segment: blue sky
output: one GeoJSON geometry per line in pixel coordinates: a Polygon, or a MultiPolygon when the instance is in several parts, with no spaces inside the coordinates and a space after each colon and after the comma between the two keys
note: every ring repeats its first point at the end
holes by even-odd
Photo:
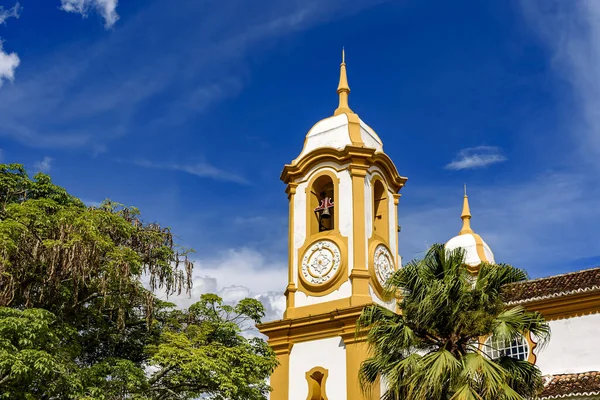
{"type": "Polygon", "coordinates": [[[286,279],[287,201],[279,175],[283,166],[299,154],[306,133],[315,122],[332,114],[335,107],[341,47],[345,46],[353,110],[377,131],[401,174],[409,178],[400,205],[400,252],[405,260],[420,256],[431,243],[446,241],[459,232],[463,182],[468,183],[474,229],[491,245],[497,260],[527,269],[533,278],[596,266],[600,261],[600,208],[596,205],[600,188],[600,3],[592,1],[421,1],[327,0],[250,1],[151,0],[19,0],[0,0],[0,82],[0,161],[24,163],[30,172],[48,171],[56,182],[91,204],[107,198],[141,208],[144,219],[172,226],[182,244],[196,249],[196,294],[210,289],[232,298],[248,294],[260,296],[278,312],[286,279]]]}

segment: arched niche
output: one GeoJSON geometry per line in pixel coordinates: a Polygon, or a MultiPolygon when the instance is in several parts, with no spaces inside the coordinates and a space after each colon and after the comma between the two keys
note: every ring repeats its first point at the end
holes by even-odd
{"type": "Polygon", "coordinates": [[[315,367],[306,373],[306,378],[308,385],[308,393],[307,400],[328,400],[326,393],[326,380],[328,376],[328,370],[322,367],[315,367]]]}

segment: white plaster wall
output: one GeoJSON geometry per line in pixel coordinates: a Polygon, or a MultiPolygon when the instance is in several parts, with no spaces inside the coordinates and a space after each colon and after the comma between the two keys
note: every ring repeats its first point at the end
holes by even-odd
{"type": "Polygon", "coordinates": [[[370,283],[369,286],[369,292],[371,297],[375,303],[392,311],[395,311],[395,301],[393,300],[387,302],[381,299],[376,293],[372,287],[370,283]]]}
{"type": "Polygon", "coordinates": [[[488,260],[493,263],[495,262],[495,260],[494,255],[489,246],[484,240],[484,253],[487,259],[488,260]]]}
{"type": "Polygon", "coordinates": [[[289,378],[289,400],[306,400],[308,393],[308,387],[305,375],[311,369],[318,366],[328,370],[328,377],[326,383],[326,393],[328,398],[334,400],[344,400],[347,398],[346,379],[346,354],[344,345],[341,337],[336,337],[306,342],[298,343],[294,344],[290,355],[289,378]]]}
{"type": "Polygon", "coordinates": [[[465,250],[465,263],[469,265],[479,265],[481,261],[477,252],[475,238],[470,234],[464,234],[462,235],[456,236],[448,241],[445,247],[449,250],[454,250],[460,247],[465,250]]]}
{"type": "Polygon", "coordinates": [[[550,341],[545,348],[534,352],[538,355],[536,363],[544,375],[549,374],[560,374],[600,370],[600,348],[597,341],[600,336],[600,314],[586,316],[554,321],[550,321],[551,333],[550,341]]]}
{"type": "MultiPolygon", "coordinates": [[[[447,250],[453,250],[461,246],[465,251],[465,260],[466,264],[475,266],[480,264],[481,260],[477,251],[477,243],[475,237],[471,234],[462,234],[454,237],[447,242],[445,246],[447,250]]],[[[494,256],[491,250],[485,241],[482,239],[485,257],[491,262],[494,263],[494,256]]]]}
{"type": "MultiPolygon", "coordinates": [[[[300,160],[303,156],[312,151],[319,148],[334,148],[340,150],[351,144],[348,123],[348,117],[344,114],[327,118],[316,123],[309,131],[306,136],[306,140],[304,148],[294,162],[300,160]]],[[[383,145],[381,140],[374,130],[359,118],[361,139],[366,147],[373,148],[379,151],[383,151],[383,145]]]]}
{"type": "Polygon", "coordinates": [[[344,114],[340,114],[340,115],[324,119],[316,123],[307,134],[306,139],[306,143],[301,153],[294,162],[300,159],[306,154],[315,149],[329,147],[329,148],[342,149],[351,144],[348,127],[348,117],[344,114]]]}
{"type": "Polygon", "coordinates": [[[324,296],[317,297],[313,296],[308,296],[304,293],[300,291],[296,292],[295,302],[295,306],[298,307],[322,303],[340,299],[350,297],[352,292],[351,282],[348,280],[341,285],[339,289],[331,293],[324,296]]]}
{"type": "Polygon", "coordinates": [[[379,151],[383,151],[383,144],[381,140],[374,130],[363,121],[359,117],[360,123],[361,138],[366,147],[374,148],[379,151]]]}

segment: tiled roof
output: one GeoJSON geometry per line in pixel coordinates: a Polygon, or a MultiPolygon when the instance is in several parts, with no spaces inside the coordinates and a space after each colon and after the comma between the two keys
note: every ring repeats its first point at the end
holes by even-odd
{"type": "Polygon", "coordinates": [[[585,292],[600,290],[600,267],[590,269],[537,279],[506,285],[503,290],[505,301],[509,304],[515,304],[544,299],[585,292]]]}
{"type": "Polygon", "coordinates": [[[600,396],[600,371],[592,371],[583,373],[555,375],[547,378],[548,380],[539,399],[555,399],[600,396]]]}

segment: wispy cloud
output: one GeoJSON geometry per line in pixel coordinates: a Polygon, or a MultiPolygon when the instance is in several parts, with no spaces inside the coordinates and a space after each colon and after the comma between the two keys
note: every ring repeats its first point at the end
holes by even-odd
{"type": "Polygon", "coordinates": [[[486,167],[485,166],[506,161],[506,158],[498,147],[492,146],[478,146],[460,150],[454,160],[445,166],[446,169],[455,170],[459,170],[486,167]]]}
{"type": "Polygon", "coordinates": [[[538,36],[551,52],[551,67],[568,85],[556,85],[555,89],[559,92],[557,96],[560,100],[560,114],[563,118],[560,135],[574,139],[579,151],[578,156],[583,155],[586,160],[600,169],[600,105],[600,2],[594,0],[572,1],[548,0],[522,0],[520,4],[527,24],[538,36]],[[569,92],[564,91],[565,87],[569,88],[569,92]]]}
{"type": "Polygon", "coordinates": [[[7,9],[6,9],[2,6],[0,6],[0,24],[4,24],[6,20],[12,17],[17,18],[21,17],[20,16],[20,12],[22,11],[22,8],[18,2],[11,8],[7,9]]]}
{"type": "MultiPolygon", "coordinates": [[[[506,262],[527,270],[534,276],[544,276],[577,268],[594,267],[577,260],[600,256],[600,248],[597,243],[597,235],[600,213],[596,200],[600,194],[600,179],[596,176],[586,176],[574,173],[545,173],[533,179],[520,182],[496,182],[492,185],[481,186],[471,185],[469,191],[473,229],[490,245],[495,254],[497,262],[506,262]]],[[[445,242],[457,234],[461,227],[460,215],[462,204],[462,187],[450,187],[438,184],[427,187],[412,188],[411,203],[407,202],[401,205],[403,217],[398,221],[402,227],[400,238],[400,252],[405,261],[422,256],[428,245],[438,242],[445,242]]]]}
{"type": "Polygon", "coordinates": [[[8,137],[25,145],[43,148],[80,148],[90,151],[100,148],[109,149],[110,141],[142,131],[147,134],[172,129],[217,103],[240,93],[247,80],[248,72],[243,59],[260,47],[276,45],[277,39],[377,4],[384,0],[331,1],[303,0],[248,2],[244,0],[201,3],[191,0],[179,0],[175,8],[171,0],[156,0],[141,7],[139,12],[130,16],[118,29],[92,43],[73,42],[55,49],[44,58],[35,58],[19,68],[19,80],[13,85],[6,85],[0,92],[0,136],[8,137]],[[161,104],[161,111],[149,113],[144,107],[153,102],[161,104]]]}
{"type": "Polygon", "coordinates": [[[158,163],[145,160],[134,160],[133,164],[141,167],[167,170],[180,171],[200,177],[214,179],[214,180],[234,182],[240,184],[247,184],[249,183],[244,177],[221,169],[204,161],[199,163],[191,164],[165,163],[158,163]]]}
{"type": "Polygon", "coordinates": [[[106,29],[110,29],[115,24],[119,17],[116,11],[118,0],[61,0],[61,9],[68,12],[81,14],[84,18],[88,16],[89,12],[93,10],[99,13],[104,19],[106,29]]]}
{"type": "Polygon", "coordinates": [[[40,172],[46,173],[50,172],[52,164],[53,159],[47,156],[46,155],[43,159],[43,160],[35,162],[34,167],[36,169],[40,172]]]}

